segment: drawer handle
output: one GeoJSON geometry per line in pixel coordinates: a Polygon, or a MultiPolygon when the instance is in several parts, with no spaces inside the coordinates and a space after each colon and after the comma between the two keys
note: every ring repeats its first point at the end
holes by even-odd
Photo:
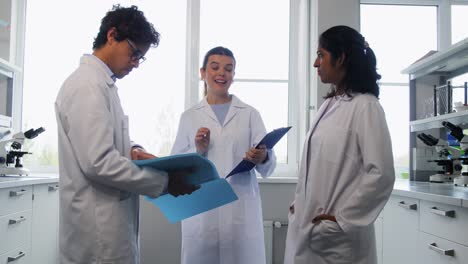
{"type": "Polygon", "coordinates": [[[438,215],[450,217],[454,218],[455,216],[455,211],[453,210],[444,211],[444,210],[437,209],[437,207],[432,207],[431,210],[431,212],[438,215]]]}
{"type": "Polygon", "coordinates": [[[7,263],[15,261],[25,256],[25,253],[20,251],[21,252],[17,253],[19,254],[13,257],[8,257],[7,262],[7,263]]]}
{"type": "Polygon", "coordinates": [[[428,245],[429,249],[430,249],[442,255],[449,256],[454,256],[455,254],[455,253],[454,249],[450,249],[446,250],[438,247],[437,246],[435,242],[428,245]]]}
{"type": "Polygon", "coordinates": [[[406,209],[411,210],[417,210],[417,204],[407,204],[403,201],[402,201],[398,203],[398,207],[399,206],[406,209]]]}
{"type": "Polygon", "coordinates": [[[59,186],[60,185],[52,185],[54,186],[51,185],[49,186],[48,187],[48,191],[50,192],[58,190],[59,186]]]}
{"type": "Polygon", "coordinates": [[[10,219],[9,221],[9,225],[19,224],[20,223],[26,220],[26,218],[22,216],[20,218],[16,219],[10,219]]]}
{"type": "Polygon", "coordinates": [[[25,194],[26,192],[26,190],[22,190],[20,191],[10,191],[10,195],[8,196],[13,197],[17,197],[25,194]]]}

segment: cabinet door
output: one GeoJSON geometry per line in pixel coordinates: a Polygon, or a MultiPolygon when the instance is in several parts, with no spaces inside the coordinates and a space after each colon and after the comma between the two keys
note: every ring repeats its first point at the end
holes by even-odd
{"type": "Polygon", "coordinates": [[[426,201],[421,201],[420,220],[420,230],[427,233],[464,245],[468,246],[468,209],[462,207],[426,201]]]}
{"type": "Polygon", "coordinates": [[[468,247],[459,244],[421,231],[419,234],[419,249],[420,255],[418,263],[431,264],[466,264],[468,261],[468,247]]]}
{"type": "Polygon", "coordinates": [[[59,211],[58,202],[58,183],[52,184],[34,185],[33,194],[34,192],[33,209],[32,238],[32,246],[31,250],[32,258],[36,263],[40,264],[44,263],[51,264],[58,264],[58,209],[59,211]]]}
{"type": "Polygon", "coordinates": [[[418,235],[419,213],[419,200],[410,198],[392,195],[389,200],[384,210],[383,225],[383,264],[410,263],[420,263],[418,260],[417,247],[418,235]]]}
{"type": "Polygon", "coordinates": [[[32,259],[30,255],[30,250],[28,245],[22,245],[22,246],[4,254],[0,255],[0,264],[42,264],[38,262],[33,262],[31,261],[32,259]]]}

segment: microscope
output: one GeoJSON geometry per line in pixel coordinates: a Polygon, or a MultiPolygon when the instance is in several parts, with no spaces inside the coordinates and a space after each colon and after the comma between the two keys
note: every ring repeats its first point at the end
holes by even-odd
{"type": "Polygon", "coordinates": [[[23,144],[26,139],[32,139],[36,137],[41,133],[46,130],[42,127],[38,127],[40,128],[27,130],[26,132],[19,132],[14,134],[10,136],[11,131],[8,131],[0,135],[0,176],[6,176],[17,175],[21,176],[29,174],[29,170],[23,167],[21,162],[21,158],[26,154],[32,154],[22,150],[23,144]]]}
{"type": "Polygon", "coordinates": [[[458,148],[450,147],[447,141],[433,137],[434,136],[422,133],[416,136],[424,143],[429,146],[435,146],[436,151],[440,159],[428,160],[428,162],[434,162],[438,165],[442,167],[443,171],[439,171],[435,174],[429,177],[429,181],[437,183],[452,182],[455,177],[460,174],[462,167],[458,158],[461,156],[461,152],[458,148]]]}
{"type": "Polygon", "coordinates": [[[467,157],[468,149],[468,135],[464,135],[462,128],[451,123],[447,121],[442,121],[442,125],[449,130],[451,135],[460,143],[460,148],[465,154],[457,159],[460,160],[462,168],[460,176],[454,178],[454,186],[461,186],[468,187],[468,155],[467,157]]]}

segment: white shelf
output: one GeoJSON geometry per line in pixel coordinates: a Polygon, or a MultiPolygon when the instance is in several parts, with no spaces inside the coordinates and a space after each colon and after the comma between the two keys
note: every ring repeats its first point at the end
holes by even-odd
{"type": "Polygon", "coordinates": [[[21,72],[21,68],[18,67],[5,60],[1,58],[0,59],[0,73],[6,76],[11,77],[12,73],[13,72],[21,72]]]}
{"type": "Polygon", "coordinates": [[[437,52],[432,55],[414,63],[400,72],[403,74],[409,74],[411,80],[415,79],[419,77],[435,73],[444,73],[450,76],[452,72],[457,72],[457,75],[464,72],[468,72],[468,38],[454,44],[446,50],[437,52]]]}
{"type": "Polygon", "coordinates": [[[437,116],[419,120],[411,121],[410,124],[410,132],[416,132],[436,128],[442,128],[442,121],[447,121],[452,123],[456,125],[459,125],[464,123],[468,123],[468,110],[463,111],[451,113],[437,116]]]}

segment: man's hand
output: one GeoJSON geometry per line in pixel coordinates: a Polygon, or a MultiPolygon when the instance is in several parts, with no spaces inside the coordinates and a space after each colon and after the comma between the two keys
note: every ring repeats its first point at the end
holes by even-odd
{"type": "Polygon", "coordinates": [[[180,170],[176,170],[168,171],[169,182],[168,185],[168,193],[176,197],[180,195],[190,194],[200,188],[200,186],[198,185],[194,185],[186,183],[185,178],[186,177],[193,172],[191,169],[184,169],[180,170]]]}
{"type": "Polygon", "coordinates": [[[209,129],[205,127],[200,127],[202,128],[199,128],[195,136],[195,142],[197,153],[201,155],[204,155],[208,152],[208,148],[210,140],[210,131],[209,129]]]}
{"type": "Polygon", "coordinates": [[[255,164],[259,164],[265,162],[265,161],[267,157],[267,150],[265,145],[261,145],[257,148],[253,147],[247,152],[246,153],[246,157],[245,155],[244,159],[250,161],[255,164]]]}
{"type": "Polygon", "coordinates": [[[156,156],[152,154],[147,152],[143,149],[140,147],[133,147],[131,150],[131,159],[134,160],[143,160],[148,159],[157,158],[156,156]]]}

